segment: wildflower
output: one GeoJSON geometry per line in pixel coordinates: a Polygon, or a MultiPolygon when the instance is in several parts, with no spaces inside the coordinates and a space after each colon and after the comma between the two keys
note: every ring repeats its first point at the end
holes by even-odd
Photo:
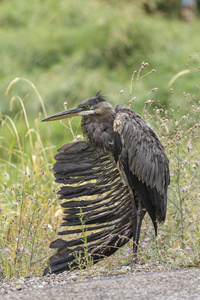
{"type": "Polygon", "coordinates": [[[175,247],[175,251],[179,251],[180,250],[180,246],[179,245],[176,249],[175,247]]]}
{"type": "Polygon", "coordinates": [[[126,252],[130,252],[130,248],[128,248],[130,247],[126,248],[125,252],[126,250],[126,252]]]}
{"type": "Polygon", "coordinates": [[[7,254],[10,250],[9,248],[5,248],[4,250],[7,254]]]}
{"type": "Polygon", "coordinates": [[[178,227],[181,229],[184,227],[181,225],[178,227]]]}
{"type": "Polygon", "coordinates": [[[147,243],[143,242],[141,246],[143,248],[145,248],[147,245],[147,243]]]}
{"type": "Polygon", "coordinates": [[[149,228],[149,232],[153,232],[154,230],[154,229],[151,225],[149,228]]]}
{"type": "Polygon", "coordinates": [[[186,250],[190,251],[191,249],[191,247],[187,247],[186,250]]]}
{"type": "Polygon", "coordinates": [[[155,87],[155,88],[152,89],[152,92],[159,90],[155,87]]]}
{"type": "Polygon", "coordinates": [[[145,104],[148,104],[152,102],[150,99],[146,101],[145,104]]]}
{"type": "Polygon", "coordinates": [[[146,242],[150,240],[152,238],[146,238],[144,241],[146,242]]]}

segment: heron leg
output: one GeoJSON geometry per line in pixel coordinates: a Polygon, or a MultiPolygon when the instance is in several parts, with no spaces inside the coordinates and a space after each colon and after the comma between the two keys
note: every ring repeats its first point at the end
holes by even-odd
{"type": "Polygon", "coordinates": [[[137,200],[137,207],[136,205],[135,198],[133,194],[132,195],[131,199],[132,201],[132,221],[133,239],[133,256],[130,262],[122,265],[122,267],[125,266],[130,266],[132,271],[133,269],[133,265],[137,263],[137,256],[138,246],[142,221],[146,212],[143,208],[142,206],[139,197],[137,200]]]}
{"type": "MultiPolygon", "coordinates": [[[[139,240],[141,227],[143,218],[144,218],[145,212],[142,207],[141,202],[138,198],[139,201],[138,202],[137,208],[135,207],[136,212],[133,212],[133,248],[133,257],[131,261],[131,269],[133,268],[133,264],[137,263],[137,255],[139,240]]],[[[132,207],[133,209],[133,206],[132,207]]]]}

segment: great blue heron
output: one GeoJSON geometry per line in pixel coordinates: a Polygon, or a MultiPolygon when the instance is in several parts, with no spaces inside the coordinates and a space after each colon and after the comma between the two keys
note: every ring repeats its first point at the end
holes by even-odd
{"type": "Polygon", "coordinates": [[[103,258],[111,255],[133,237],[133,261],[136,261],[141,226],[146,210],[150,216],[157,235],[157,222],[163,222],[166,216],[167,196],[167,189],[170,182],[169,167],[169,161],[161,144],[156,134],[137,113],[127,108],[118,107],[114,108],[99,94],[82,102],[76,107],[43,119],[42,121],[51,121],[76,116],[82,116],[82,130],[89,140],[70,143],[63,146],[55,157],[57,161],[54,166],[56,182],[65,183],[59,192],[61,199],[68,199],[60,205],[64,208],[64,216],[62,226],[67,226],[67,230],[58,233],[68,236],[68,240],[58,239],[50,244],[50,248],[58,248],[57,253],[50,258],[49,266],[44,273],[58,273],[79,267],[80,262],[84,264],[87,256],[95,263],[103,258]]]}

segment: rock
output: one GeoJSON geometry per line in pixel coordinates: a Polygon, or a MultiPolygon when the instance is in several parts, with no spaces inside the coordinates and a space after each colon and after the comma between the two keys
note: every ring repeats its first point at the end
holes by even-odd
{"type": "Polygon", "coordinates": [[[0,290],[0,294],[6,294],[7,293],[6,289],[2,288],[0,290]]]}
{"type": "Polygon", "coordinates": [[[72,273],[71,278],[73,281],[77,281],[78,280],[78,276],[74,274],[73,275],[72,273]]]}

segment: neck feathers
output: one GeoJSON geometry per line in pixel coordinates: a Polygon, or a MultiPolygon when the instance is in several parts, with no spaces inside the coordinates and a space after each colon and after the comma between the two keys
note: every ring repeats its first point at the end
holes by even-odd
{"type": "Polygon", "coordinates": [[[83,116],[82,119],[82,128],[84,133],[88,138],[94,149],[101,153],[107,154],[111,152],[113,152],[114,138],[113,125],[114,119],[116,114],[115,111],[109,103],[105,101],[105,102],[101,103],[101,106],[95,110],[95,114],[93,115],[83,116]]]}

